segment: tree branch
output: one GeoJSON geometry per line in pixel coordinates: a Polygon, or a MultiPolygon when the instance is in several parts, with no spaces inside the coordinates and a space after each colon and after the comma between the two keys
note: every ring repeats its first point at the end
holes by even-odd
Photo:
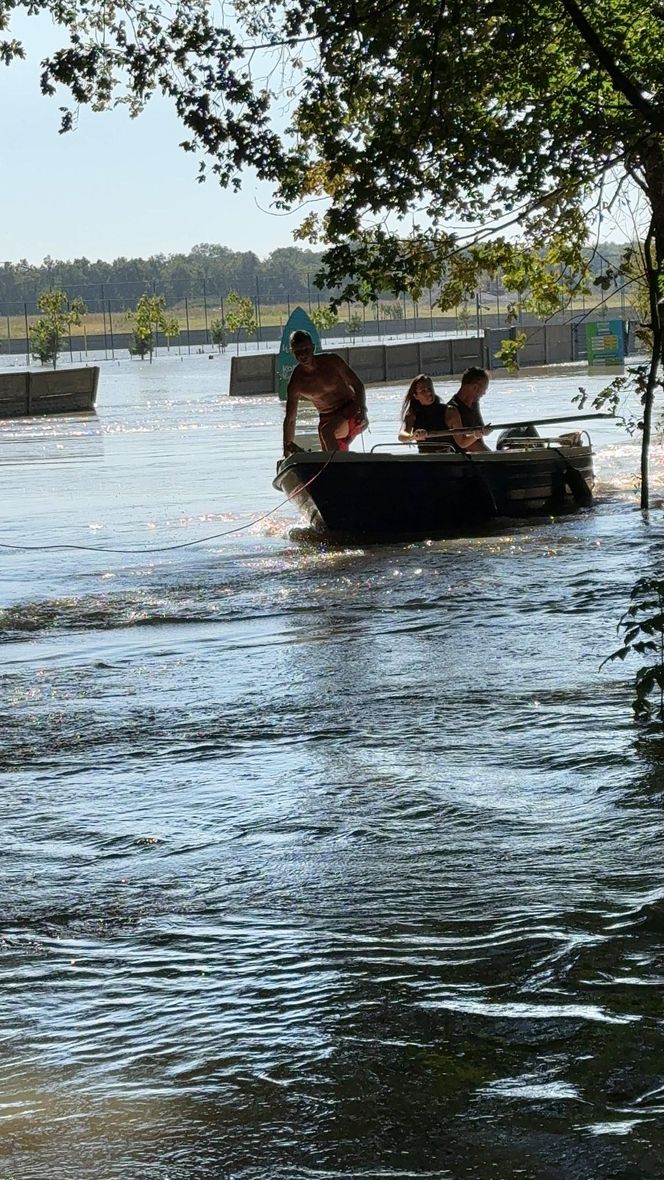
{"type": "Polygon", "coordinates": [[[608,75],[616,88],[625,97],[632,108],[640,113],[646,122],[655,130],[659,132],[664,131],[664,118],[661,111],[644,96],[638,87],[624,72],[617,63],[616,59],[603,43],[598,35],[575,0],[561,0],[562,5],[579,33],[608,75]]]}

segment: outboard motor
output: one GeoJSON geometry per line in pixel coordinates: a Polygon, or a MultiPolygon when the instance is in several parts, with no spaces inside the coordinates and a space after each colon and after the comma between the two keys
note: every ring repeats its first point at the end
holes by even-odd
{"type": "Polygon", "coordinates": [[[536,428],[533,424],[526,424],[518,426],[510,427],[502,431],[498,438],[496,444],[496,450],[502,450],[509,449],[512,441],[524,438],[539,438],[540,436],[536,428]]]}

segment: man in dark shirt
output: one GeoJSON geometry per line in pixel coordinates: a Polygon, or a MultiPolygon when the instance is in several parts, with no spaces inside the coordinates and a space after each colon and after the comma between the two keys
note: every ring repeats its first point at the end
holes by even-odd
{"type": "Polygon", "coordinates": [[[489,428],[485,426],[480,409],[479,402],[487,391],[489,382],[489,375],[483,368],[472,367],[463,372],[460,388],[445,408],[445,424],[447,429],[456,431],[453,437],[456,449],[466,452],[479,452],[491,450],[484,441],[483,435],[489,432],[489,428]],[[463,427],[468,427],[468,432],[462,431],[463,427]]]}

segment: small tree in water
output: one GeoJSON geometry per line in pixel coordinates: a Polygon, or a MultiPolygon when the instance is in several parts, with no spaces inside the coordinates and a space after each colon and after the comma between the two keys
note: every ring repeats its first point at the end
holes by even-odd
{"type": "Polygon", "coordinates": [[[403,318],[403,310],[402,305],[398,302],[390,302],[388,303],[381,303],[380,306],[381,313],[384,319],[389,320],[399,320],[403,318]]]}
{"type": "Polygon", "coordinates": [[[356,312],[350,312],[348,317],[344,322],[343,326],[346,333],[354,343],[363,326],[362,316],[356,312]]]}
{"type": "Polygon", "coordinates": [[[173,315],[174,316],[165,316],[162,329],[167,341],[167,351],[170,351],[171,340],[176,339],[180,334],[180,325],[177,317],[173,315]]]}
{"type": "Polygon", "coordinates": [[[254,313],[254,307],[251,298],[241,296],[235,291],[230,291],[226,301],[226,323],[230,331],[236,333],[236,350],[239,355],[239,340],[241,331],[244,330],[248,333],[255,332],[257,325],[254,313]]]}
{"type": "Polygon", "coordinates": [[[127,311],[127,319],[135,325],[133,329],[132,338],[129,348],[131,356],[136,355],[143,359],[148,355],[151,363],[156,343],[156,333],[160,330],[167,336],[173,335],[179,332],[179,324],[175,331],[171,331],[176,325],[166,316],[165,297],[144,293],[139,299],[134,310],[127,311]]]}
{"type": "Polygon", "coordinates": [[[210,324],[210,332],[212,343],[216,345],[220,353],[224,351],[226,346],[226,334],[223,320],[219,318],[214,318],[210,324]]]}
{"type": "Polygon", "coordinates": [[[631,605],[621,618],[618,627],[623,639],[623,645],[610,655],[601,666],[615,659],[623,660],[628,656],[634,654],[647,658],[647,662],[636,671],[633,705],[635,716],[639,721],[657,724],[658,728],[664,725],[664,577],[646,576],[637,581],[631,592],[631,605]]]}
{"type": "Polygon", "coordinates": [[[37,304],[42,314],[29,331],[31,354],[43,364],[52,363],[53,369],[57,367],[58,356],[70,331],[72,326],[80,324],[87,309],[83,301],[77,298],[70,304],[66,293],[59,290],[51,290],[40,293],[37,304]]]}

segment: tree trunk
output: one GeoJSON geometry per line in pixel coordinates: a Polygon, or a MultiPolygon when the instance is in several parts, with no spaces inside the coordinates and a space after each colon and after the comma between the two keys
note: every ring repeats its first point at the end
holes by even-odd
{"type": "Polygon", "coordinates": [[[647,511],[649,507],[649,452],[652,424],[652,415],[654,400],[654,394],[657,383],[657,374],[661,356],[662,344],[662,333],[659,327],[653,333],[649,370],[643,395],[643,426],[641,456],[641,487],[640,506],[643,511],[647,511]]]}
{"type": "Polygon", "coordinates": [[[649,296],[652,342],[649,368],[643,395],[643,428],[641,462],[641,507],[645,512],[649,505],[649,450],[651,436],[655,391],[659,383],[659,368],[662,361],[663,330],[660,301],[662,297],[661,283],[664,270],[664,157],[659,139],[651,138],[643,154],[643,169],[652,212],[651,222],[645,244],[645,265],[649,296]]]}

